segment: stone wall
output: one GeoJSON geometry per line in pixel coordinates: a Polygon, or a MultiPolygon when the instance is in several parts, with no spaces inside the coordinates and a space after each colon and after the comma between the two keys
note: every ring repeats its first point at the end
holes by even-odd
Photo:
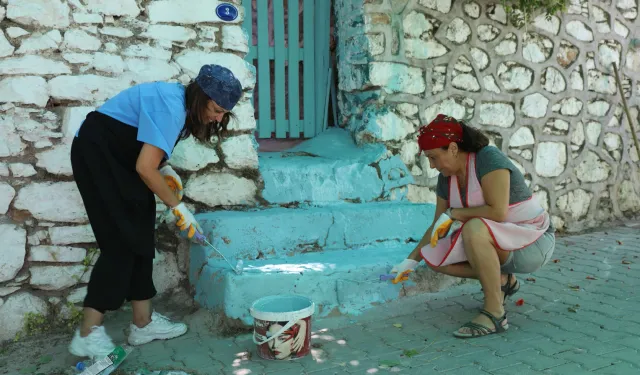
{"type": "Polygon", "coordinates": [[[437,172],[430,169],[424,156],[417,156],[416,133],[419,125],[429,123],[439,112],[463,119],[487,132],[495,145],[502,149],[522,171],[536,195],[550,211],[557,228],[574,231],[637,215],[640,210],[637,156],[610,64],[615,61],[619,66],[624,92],[637,127],[640,101],[640,50],[632,50],[632,38],[640,38],[637,0],[590,1],[572,0],[563,18],[538,16],[527,26],[508,18],[502,6],[488,1],[462,0],[336,0],[341,124],[351,129],[359,143],[383,142],[406,163],[417,181],[408,192],[413,201],[433,201],[437,172]]]}
{"type": "MultiPolygon", "coordinates": [[[[179,144],[171,160],[185,182],[186,201],[199,211],[219,206],[254,205],[260,198],[257,150],[253,134],[256,124],[250,97],[255,81],[255,69],[242,60],[248,49],[246,36],[241,27],[244,12],[232,23],[223,23],[215,14],[216,0],[81,0],[4,0],[0,7],[0,227],[0,341],[11,338],[22,327],[27,312],[68,318],[75,314],[75,305],[83,300],[92,266],[97,258],[93,236],[79,194],[73,181],[69,158],[71,139],[86,114],[119,91],[138,83],[160,80],[188,83],[204,63],[217,63],[228,67],[239,77],[246,94],[234,111],[239,118],[230,125],[231,135],[211,148],[200,145],[189,139],[179,144]]],[[[177,241],[175,234],[166,228],[159,241],[154,274],[157,288],[162,292],[176,288],[184,277],[187,265],[186,246],[176,253],[177,241]]],[[[159,214],[166,208],[158,204],[159,214]]]]}

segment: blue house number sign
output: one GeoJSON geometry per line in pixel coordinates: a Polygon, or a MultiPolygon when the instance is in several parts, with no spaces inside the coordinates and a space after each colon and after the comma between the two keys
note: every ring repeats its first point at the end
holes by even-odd
{"type": "Polygon", "coordinates": [[[227,22],[234,21],[238,16],[238,10],[236,6],[232,4],[228,3],[220,3],[216,8],[216,15],[222,20],[227,22]]]}

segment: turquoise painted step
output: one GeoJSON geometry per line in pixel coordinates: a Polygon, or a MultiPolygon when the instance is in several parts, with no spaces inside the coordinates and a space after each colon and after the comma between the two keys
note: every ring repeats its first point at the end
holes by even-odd
{"type": "MultiPolygon", "coordinates": [[[[285,152],[260,154],[260,173],[264,181],[263,198],[272,204],[281,204],[305,202],[316,204],[328,204],[347,201],[368,202],[380,199],[390,199],[393,189],[403,187],[414,182],[412,175],[398,156],[387,157],[387,149],[382,145],[366,145],[362,147],[356,146],[350,133],[343,129],[333,128],[285,152]]],[[[396,194],[396,200],[403,199],[403,194],[396,194]]]]}
{"type": "Polygon", "coordinates": [[[266,293],[307,293],[319,306],[321,315],[335,311],[345,314],[356,314],[376,303],[393,300],[402,295],[400,286],[378,281],[379,275],[388,272],[393,264],[402,260],[414,247],[432,221],[435,209],[435,205],[392,202],[377,202],[362,204],[347,204],[289,209],[275,208],[257,211],[221,211],[199,214],[197,218],[211,242],[234,265],[242,258],[246,271],[239,275],[233,272],[228,264],[210,247],[195,245],[191,247],[189,277],[196,291],[196,301],[203,306],[213,309],[223,308],[226,316],[251,322],[246,309],[253,300],[266,293]]]}
{"type": "Polygon", "coordinates": [[[369,202],[382,197],[384,185],[375,168],[367,164],[355,163],[348,161],[309,157],[282,158],[272,157],[260,157],[260,172],[265,183],[265,188],[262,194],[263,198],[272,204],[283,204],[297,202],[311,202],[320,204],[347,201],[369,202]]]}
{"type": "MultiPolygon", "coordinates": [[[[229,259],[240,260],[271,259],[288,257],[300,253],[352,249],[378,243],[403,243],[419,240],[433,219],[436,205],[393,202],[377,202],[364,204],[342,204],[329,206],[296,208],[274,208],[252,211],[218,211],[195,215],[210,242],[229,259]]],[[[220,258],[209,246],[191,245],[191,262],[195,268],[199,268],[207,259],[220,258]]]]}
{"type": "Polygon", "coordinates": [[[289,294],[300,294],[312,299],[317,306],[316,317],[325,317],[331,314],[358,315],[375,305],[396,300],[405,294],[405,288],[410,288],[416,284],[409,280],[403,285],[379,280],[379,275],[388,273],[394,264],[405,258],[415,246],[415,243],[405,245],[368,247],[355,250],[344,250],[325,252],[300,254],[295,256],[272,260],[257,260],[244,263],[244,270],[240,275],[233,272],[225,262],[220,260],[211,260],[197,271],[191,281],[195,288],[195,300],[203,307],[214,310],[222,310],[226,317],[239,320],[248,325],[254,323],[248,309],[254,301],[266,295],[289,294]]]}

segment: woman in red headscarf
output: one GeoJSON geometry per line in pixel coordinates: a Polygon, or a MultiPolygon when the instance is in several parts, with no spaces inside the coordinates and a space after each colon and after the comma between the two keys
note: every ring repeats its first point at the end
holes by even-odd
{"type": "Polygon", "coordinates": [[[555,230],[546,211],[532,194],[525,182],[523,175],[508,158],[497,148],[489,145],[489,140],[483,133],[451,117],[439,115],[430,124],[421,128],[418,142],[420,149],[428,159],[431,167],[439,171],[435,220],[415,249],[406,260],[394,267],[392,272],[402,272],[415,269],[422,259],[435,271],[457,277],[478,279],[482,286],[485,299],[483,308],[478,316],[455,332],[454,336],[462,338],[478,337],[505,331],[508,327],[504,304],[505,298],[519,291],[519,283],[513,274],[534,272],[549,261],[555,247],[555,230]]]}

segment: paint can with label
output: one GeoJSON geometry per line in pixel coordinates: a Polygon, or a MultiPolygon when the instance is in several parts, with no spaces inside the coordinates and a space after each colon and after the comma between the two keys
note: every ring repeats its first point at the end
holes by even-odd
{"type": "Polygon", "coordinates": [[[269,360],[290,360],[302,358],[310,352],[311,327],[312,317],[315,311],[315,304],[308,298],[298,295],[278,295],[263,297],[255,301],[250,308],[250,312],[254,320],[254,329],[253,340],[257,347],[258,354],[261,358],[269,360]]]}

